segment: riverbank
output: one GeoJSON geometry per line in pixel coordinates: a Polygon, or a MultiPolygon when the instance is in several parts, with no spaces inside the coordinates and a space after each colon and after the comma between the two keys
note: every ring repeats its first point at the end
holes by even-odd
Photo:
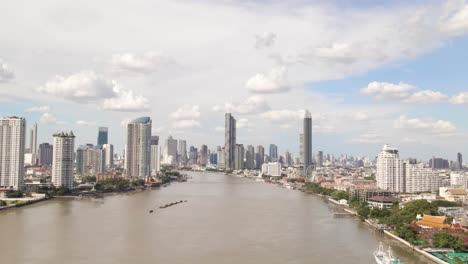
{"type": "MultiPolygon", "coordinates": [[[[40,198],[35,199],[23,200],[16,199],[13,201],[21,201],[18,203],[14,204],[1,207],[0,206],[0,211],[14,208],[21,207],[33,204],[51,199],[52,198],[46,197],[45,196],[40,198]]],[[[4,198],[3,200],[5,200],[4,198]]]]}

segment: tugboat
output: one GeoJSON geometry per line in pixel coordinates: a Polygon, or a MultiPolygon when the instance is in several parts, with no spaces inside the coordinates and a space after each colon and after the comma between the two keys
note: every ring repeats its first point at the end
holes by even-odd
{"type": "Polygon", "coordinates": [[[387,253],[383,250],[383,245],[381,241],[379,244],[378,250],[374,252],[374,257],[377,264],[399,264],[401,263],[399,259],[394,258],[392,254],[392,253],[390,245],[387,253]]]}
{"type": "Polygon", "coordinates": [[[149,213],[153,213],[155,211],[151,210],[150,209],[149,213]]]}

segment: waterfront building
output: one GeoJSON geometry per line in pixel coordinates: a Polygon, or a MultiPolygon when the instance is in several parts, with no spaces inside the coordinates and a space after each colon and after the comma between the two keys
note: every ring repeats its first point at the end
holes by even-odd
{"type": "Polygon", "coordinates": [[[108,144],[108,128],[106,127],[99,127],[98,129],[97,146],[99,148],[101,148],[104,144],[108,144]]]}
{"type": "Polygon", "coordinates": [[[404,162],[404,181],[405,185],[404,192],[409,193],[433,192],[437,192],[439,185],[439,180],[438,173],[431,168],[424,168],[424,165],[422,163],[416,164],[418,163],[407,161],[409,162],[404,162]]]}
{"type": "Polygon", "coordinates": [[[363,187],[365,188],[350,188],[349,193],[350,191],[350,195],[349,200],[353,200],[356,199],[362,202],[366,202],[372,197],[377,196],[392,197],[396,196],[396,193],[394,192],[389,191],[380,189],[371,188],[367,188],[363,187]]]}
{"type": "Polygon", "coordinates": [[[217,169],[222,170],[226,169],[225,168],[225,157],[224,159],[225,152],[224,147],[218,146],[217,149],[217,169]]]}
{"type": "Polygon", "coordinates": [[[255,168],[255,150],[253,145],[248,145],[246,150],[245,157],[245,167],[250,170],[256,169],[255,168]]]}
{"type": "Polygon", "coordinates": [[[91,144],[79,146],[76,152],[76,174],[83,176],[94,176],[98,173],[104,172],[105,166],[105,154],[104,150],[96,146],[96,147],[91,144]]]}
{"type": "Polygon", "coordinates": [[[224,149],[225,153],[224,157],[225,161],[225,168],[226,170],[230,170],[234,169],[235,165],[235,159],[236,137],[236,122],[235,118],[230,114],[232,113],[226,113],[225,116],[225,144],[224,149]]]}
{"type": "Polygon", "coordinates": [[[73,174],[74,152],[74,145],[75,137],[72,131],[68,132],[70,133],[64,132],[57,133],[53,135],[53,151],[52,174],[52,184],[56,187],[60,187],[62,186],[72,190],[73,186],[73,174]]]}
{"type": "Polygon", "coordinates": [[[105,166],[106,169],[110,169],[113,167],[114,163],[114,148],[112,144],[104,144],[102,145],[103,149],[105,158],[104,162],[105,166]]]}
{"type": "Polygon", "coordinates": [[[209,163],[213,165],[217,165],[218,163],[218,159],[217,161],[218,153],[216,152],[212,152],[214,153],[210,153],[210,156],[209,163]]]}
{"type": "Polygon", "coordinates": [[[202,145],[200,149],[200,150],[198,158],[198,164],[202,166],[206,166],[208,162],[208,149],[207,145],[202,145]]]}
{"type": "Polygon", "coordinates": [[[311,174],[309,173],[311,172],[306,170],[312,165],[312,117],[311,113],[307,110],[306,109],[305,114],[303,121],[303,147],[304,155],[303,153],[304,160],[304,176],[309,176],[305,174],[311,174]]]}
{"type": "Polygon", "coordinates": [[[190,146],[189,151],[189,165],[192,165],[197,164],[198,160],[198,148],[194,147],[195,146],[190,146]]]}
{"type": "Polygon", "coordinates": [[[13,117],[6,117],[0,118],[0,187],[12,188],[16,190],[22,190],[24,183],[24,168],[25,152],[26,130],[26,121],[24,118],[12,116],[13,117]]]}
{"type": "Polygon", "coordinates": [[[160,166],[161,162],[160,158],[161,154],[160,153],[159,136],[151,136],[151,175],[157,175],[158,172],[160,172],[160,166]]]}
{"type": "Polygon", "coordinates": [[[398,199],[388,196],[374,196],[368,199],[368,203],[370,208],[376,208],[381,210],[385,208],[390,209],[392,208],[394,202],[398,200],[398,199]]]}
{"type": "Polygon", "coordinates": [[[261,169],[264,162],[264,151],[265,151],[263,146],[262,145],[258,145],[260,146],[257,146],[256,156],[255,161],[256,159],[256,165],[255,165],[257,169],[261,169]]]}
{"type": "Polygon", "coordinates": [[[388,145],[384,145],[383,149],[379,154],[377,160],[376,179],[377,183],[377,187],[381,189],[396,192],[404,192],[404,170],[403,161],[399,159],[399,153],[397,149],[393,148],[388,145]]]}
{"type": "Polygon", "coordinates": [[[278,160],[278,149],[277,145],[273,144],[270,144],[269,149],[269,155],[270,159],[268,159],[272,162],[277,162],[278,160]]]}
{"type": "Polygon", "coordinates": [[[244,154],[245,152],[243,144],[236,144],[235,151],[235,155],[234,170],[240,170],[244,169],[244,154]]]}
{"type": "Polygon", "coordinates": [[[50,165],[52,164],[53,154],[53,147],[51,144],[47,143],[43,143],[39,145],[38,152],[38,160],[40,165],[50,165]]]}
{"type": "Polygon", "coordinates": [[[281,176],[281,172],[282,168],[281,167],[281,163],[277,162],[273,162],[271,163],[266,163],[262,164],[262,166],[261,170],[263,175],[275,177],[281,176]]]}
{"type": "Polygon", "coordinates": [[[166,140],[163,153],[163,159],[165,164],[174,165],[178,164],[177,163],[177,157],[178,157],[177,153],[178,141],[171,136],[169,136],[166,140]]]}
{"type": "Polygon", "coordinates": [[[144,178],[150,175],[151,171],[151,163],[150,165],[151,157],[151,134],[152,122],[150,117],[141,117],[132,121],[128,124],[127,131],[127,141],[125,157],[126,163],[126,167],[127,177],[132,178],[134,177],[139,178],[144,178]]]}
{"type": "Polygon", "coordinates": [[[179,156],[178,160],[181,165],[185,165],[188,163],[187,150],[186,144],[186,140],[179,140],[178,143],[178,156],[179,156]]]}

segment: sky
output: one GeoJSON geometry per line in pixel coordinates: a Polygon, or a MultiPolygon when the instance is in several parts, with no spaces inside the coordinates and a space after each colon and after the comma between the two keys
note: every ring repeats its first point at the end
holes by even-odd
{"type": "Polygon", "coordinates": [[[280,154],[288,150],[297,156],[304,109],[310,110],[313,117],[313,150],[328,153],[375,157],[385,143],[399,148],[401,156],[425,159],[436,156],[455,160],[457,151],[468,155],[468,123],[465,117],[468,103],[468,2],[459,0],[439,1],[300,1],[169,0],[101,1],[30,1],[19,0],[2,2],[0,33],[0,116],[25,116],[29,127],[36,121],[39,127],[38,142],[51,142],[53,132],[72,129],[77,137],[75,145],[96,143],[98,126],[109,126],[109,140],[120,153],[126,141],[126,123],[139,116],[151,116],[153,124],[153,133],[163,140],[169,136],[187,140],[188,146],[206,144],[211,148],[224,144],[224,113],[231,112],[237,120],[237,141],[245,145],[260,145],[278,144],[280,154]]]}

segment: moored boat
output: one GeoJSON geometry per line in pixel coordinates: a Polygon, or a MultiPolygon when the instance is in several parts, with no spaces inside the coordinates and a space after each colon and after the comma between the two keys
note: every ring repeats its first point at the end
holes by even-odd
{"type": "Polygon", "coordinates": [[[374,252],[374,257],[377,264],[399,264],[401,263],[399,259],[394,258],[392,254],[391,248],[389,245],[389,248],[387,252],[384,251],[382,242],[380,242],[379,245],[378,250],[374,252]]]}

